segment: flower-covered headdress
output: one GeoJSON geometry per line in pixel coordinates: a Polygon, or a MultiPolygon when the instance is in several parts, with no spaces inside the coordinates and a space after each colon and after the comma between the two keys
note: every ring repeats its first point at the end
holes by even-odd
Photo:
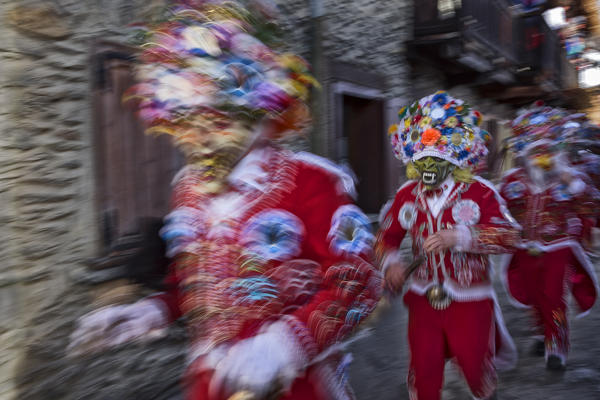
{"type": "Polygon", "coordinates": [[[507,141],[508,148],[513,151],[516,155],[523,155],[535,148],[540,147],[549,152],[553,152],[555,148],[563,142],[565,132],[571,131],[580,126],[575,120],[581,115],[577,114],[569,114],[566,110],[559,108],[553,108],[545,105],[540,101],[536,101],[533,105],[518,111],[518,116],[512,121],[511,126],[513,134],[507,141]]]}
{"type": "Polygon", "coordinates": [[[599,151],[600,141],[600,127],[589,120],[581,118],[573,119],[564,125],[563,139],[564,145],[569,151],[585,150],[597,153],[599,151]]]}
{"type": "Polygon", "coordinates": [[[486,142],[490,139],[489,133],[479,127],[482,121],[482,117],[480,113],[461,100],[452,97],[444,91],[439,91],[433,94],[400,109],[398,113],[400,122],[391,126],[388,131],[395,156],[406,164],[428,156],[441,158],[461,168],[470,168],[478,166],[484,159],[487,154],[486,142]]]}
{"type": "Polygon", "coordinates": [[[310,114],[306,102],[311,86],[319,85],[310,74],[308,64],[298,55],[277,51],[281,35],[276,21],[277,9],[267,0],[176,0],[158,21],[135,27],[140,54],[135,74],[138,82],[125,93],[124,100],[135,102],[138,115],[146,127],[146,133],[171,135],[186,155],[187,162],[203,177],[200,191],[214,193],[223,189],[226,178],[245,151],[262,135],[274,140],[288,134],[301,132],[310,123],[310,114]]]}
{"type": "Polygon", "coordinates": [[[138,113],[150,133],[165,133],[178,136],[189,128],[214,130],[225,127],[232,121],[243,121],[248,127],[265,116],[276,118],[293,129],[300,118],[308,118],[305,102],[310,87],[318,84],[309,73],[309,66],[302,58],[294,54],[278,52],[275,48],[279,37],[276,21],[276,8],[265,0],[179,0],[169,8],[161,20],[144,26],[138,26],[136,35],[141,52],[139,58],[141,62],[135,73],[139,83],[126,92],[125,100],[137,100],[138,113]]]}

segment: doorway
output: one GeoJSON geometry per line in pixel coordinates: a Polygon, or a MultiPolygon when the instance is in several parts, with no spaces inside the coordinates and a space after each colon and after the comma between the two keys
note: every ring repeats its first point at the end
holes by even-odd
{"type": "Polygon", "coordinates": [[[386,178],[384,150],[385,131],[384,126],[384,101],[378,99],[366,98],[344,94],[342,94],[342,108],[341,151],[342,159],[348,163],[357,176],[357,189],[358,195],[357,204],[366,213],[378,213],[386,198],[386,178]]]}

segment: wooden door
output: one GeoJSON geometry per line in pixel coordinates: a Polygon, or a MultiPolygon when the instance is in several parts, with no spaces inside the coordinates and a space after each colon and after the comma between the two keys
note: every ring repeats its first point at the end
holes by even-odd
{"type": "Polygon", "coordinates": [[[377,213],[385,200],[385,188],[384,149],[385,132],[384,127],[384,103],[380,100],[343,95],[343,134],[347,148],[346,156],[350,165],[357,176],[358,180],[357,188],[358,192],[358,204],[366,213],[377,213]]]}
{"type": "Polygon", "coordinates": [[[94,139],[97,205],[103,240],[106,247],[112,246],[125,236],[140,233],[142,220],[162,218],[168,211],[171,179],[182,164],[182,158],[171,143],[170,138],[163,136],[157,137],[145,135],[143,128],[135,116],[131,106],[122,103],[123,92],[134,83],[132,71],[133,62],[126,48],[119,47],[111,49],[104,49],[94,57],[95,75],[95,84],[93,90],[93,112],[95,128],[94,139]]]}

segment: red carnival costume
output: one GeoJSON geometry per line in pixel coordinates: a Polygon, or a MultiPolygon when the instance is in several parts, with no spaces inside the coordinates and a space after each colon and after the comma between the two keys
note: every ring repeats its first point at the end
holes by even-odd
{"type": "Polygon", "coordinates": [[[110,307],[83,317],[70,345],[74,350],[89,342],[100,348],[139,338],[181,316],[186,317],[190,330],[191,348],[187,373],[188,399],[199,400],[284,398],[297,400],[318,399],[342,399],[350,397],[339,358],[339,343],[375,307],[381,290],[380,273],[371,266],[374,240],[367,217],[351,202],[353,179],[328,161],[306,153],[297,154],[274,147],[270,140],[300,130],[310,120],[305,102],[310,87],[316,84],[304,60],[292,54],[279,53],[267,43],[278,44],[276,9],[268,0],[178,0],[155,24],[141,28],[141,62],[137,71],[138,83],[127,92],[126,99],[136,100],[139,117],[146,123],[148,132],[170,134],[183,151],[188,164],[175,179],[172,209],[161,232],[174,263],[168,279],[170,290],[130,305],[110,307]]]}
{"type": "MultiPolygon", "coordinates": [[[[414,257],[423,256],[425,260],[410,277],[404,299],[409,311],[408,335],[411,354],[408,384],[412,400],[438,400],[441,395],[445,360],[453,357],[461,369],[472,392],[478,398],[488,398],[494,393],[496,382],[495,367],[511,367],[516,361],[515,347],[505,327],[490,279],[488,254],[508,252],[518,237],[516,226],[505,208],[503,201],[489,182],[477,177],[469,183],[459,181],[450,175],[432,190],[424,185],[429,173],[417,167],[422,179],[409,181],[399,189],[390,208],[383,212],[377,247],[383,259],[384,271],[398,255],[398,249],[407,232],[411,235],[414,257]],[[423,249],[426,239],[442,231],[458,232],[460,237],[455,246],[444,251],[428,253],[423,249]]],[[[480,132],[467,105],[439,91],[404,110],[400,110],[401,123],[391,128],[392,140],[397,154],[412,166],[428,156],[451,162],[454,168],[467,168],[486,154],[481,148],[470,153],[465,148],[477,149],[480,132]],[[453,143],[454,149],[443,144],[453,143]],[[464,155],[462,163],[457,153],[464,155]],[[425,119],[428,123],[419,125],[425,119]]]]}
{"type": "Polygon", "coordinates": [[[567,293],[571,291],[580,310],[585,314],[592,307],[597,296],[597,281],[593,266],[581,243],[595,224],[598,204],[594,188],[585,183],[587,178],[564,162],[564,155],[553,150],[560,141],[563,128],[569,116],[561,110],[539,106],[518,117],[513,124],[516,136],[511,140],[513,148],[518,150],[518,155],[526,160],[527,168],[518,168],[507,172],[503,178],[500,191],[507,202],[509,210],[523,228],[522,241],[517,252],[503,257],[502,268],[503,279],[515,305],[534,308],[536,326],[544,337],[546,359],[549,368],[560,368],[565,366],[569,345],[569,331],[567,317],[567,293]],[[554,173],[554,177],[536,184],[533,180],[537,164],[547,165],[545,174],[554,173]],[[570,183],[560,182],[557,171],[570,174],[570,183]]]}
{"type": "MultiPolygon", "coordinates": [[[[569,149],[569,153],[573,166],[578,170],[590,178],[585,182],[592,185],[596,190],[600,191],[600,155],[598,154],[600,142],[600,126],[594,124],[589,121],[585,121],[571,130],[571,134],[567,136],[567,141],[569,149]]],[[[600,217],[596,222],[596,227],[600,227],[600,217]]],[[[589,241],[592,242],[591,231],[589,241]]],[[[597,194],[593,197],[598,197],[597,194]]],[[[588,239],[587,236],[584,240],[588,239]]]]}
{"type": "MultiPolygon", "coordinates": [[[[187,314],[192,333],[191,382],[193,388],[189,399],[207,399],[209,375],[231,344],[256,335],[266,326],[275,327],[283,333],[278,339],[286,342],[295,353],[290,362],[301,370],[353,329],[376,304],[380,285],[379,275],[369,263],[372,242],[366,218],[350,201],[348,180],[341,180],[333,165],[313,155],[292,153],[269,147],[254,151],[244,158],[229,177],[230,190],[214,197],[194,192],[197,177],[190,167],[182,173],[175,186],[173,211],[167,217],[163,235],[170,240],[170,255],[176,259],[171,276],[172,292],[158,296],[168,307],[171,320],[187,314]],[[348,229],[354,230],[354,241],[344,236],[348,229]]],[[[305,376],[294,383],[289,399],[324,399],[345,398],[344,385],[334,378],[336,366],[334,357],[310,366],[305,376]]]]}

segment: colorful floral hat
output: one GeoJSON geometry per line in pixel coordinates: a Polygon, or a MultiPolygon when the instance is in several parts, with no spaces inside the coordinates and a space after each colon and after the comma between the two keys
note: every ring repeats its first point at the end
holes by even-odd
{"type": "Polygon", "coordinates": [[[587,119],[580,118],[578,119],[574,119],[566,124],[563,135],[565,146],[569,151],[586,150],[596,152],[600,149],[600,127],[587,119]]]}
{"type": "Polygon", "coordinates": [[[452,97],[444,91],[439,91],[433,94],[400,109],[398,114],[401,123],[390,126],[388,131],[395,156],[406,163],[428,156],[437,157],[448,161],[462,168],[466,167],[475,168],[483,162],[488,152],[486,144],[490,139],[489,133],[479,127],[482,121],[482,115],[463,101],[452,97]]]}
{"type": "Polygon", "coordinates": [[[226,124],[228,120],[245,121],[250,125],[266,115],[280,118],[283,124],[289,124],[292,128],[298,118],[308,117],[306,103],[310,87],[319,85],[310,74],[308,65],[300,56],[276,51],[280,36],[276,20],[277,8],[266,0],[180,0],[168,9],[160,20],[147,25],[135,27],[137,43],[141,51],[136,75],[138,83],[126,92],[124,99],[137,101],[137,113],[151,133],[164,133],[176,135],[184,128],[201,128],[214,129],[215,125],[226,124]]]}
{"type": "Polygon", "coordinates": [[[512,121],[511,126],[514,135],[507,140],[507,147],[518,155],[523,155],[536,147],[543,146],[546,151],[552,152],[564,142],[565,137],[565,133],[578,128],[580,124],[576,121],[582,114],[569,114],[566,110],[559,108],[554,108],[547,106],[542,101],[537,101],[529,107],[518,110],[518,116],[512,121]]]}

